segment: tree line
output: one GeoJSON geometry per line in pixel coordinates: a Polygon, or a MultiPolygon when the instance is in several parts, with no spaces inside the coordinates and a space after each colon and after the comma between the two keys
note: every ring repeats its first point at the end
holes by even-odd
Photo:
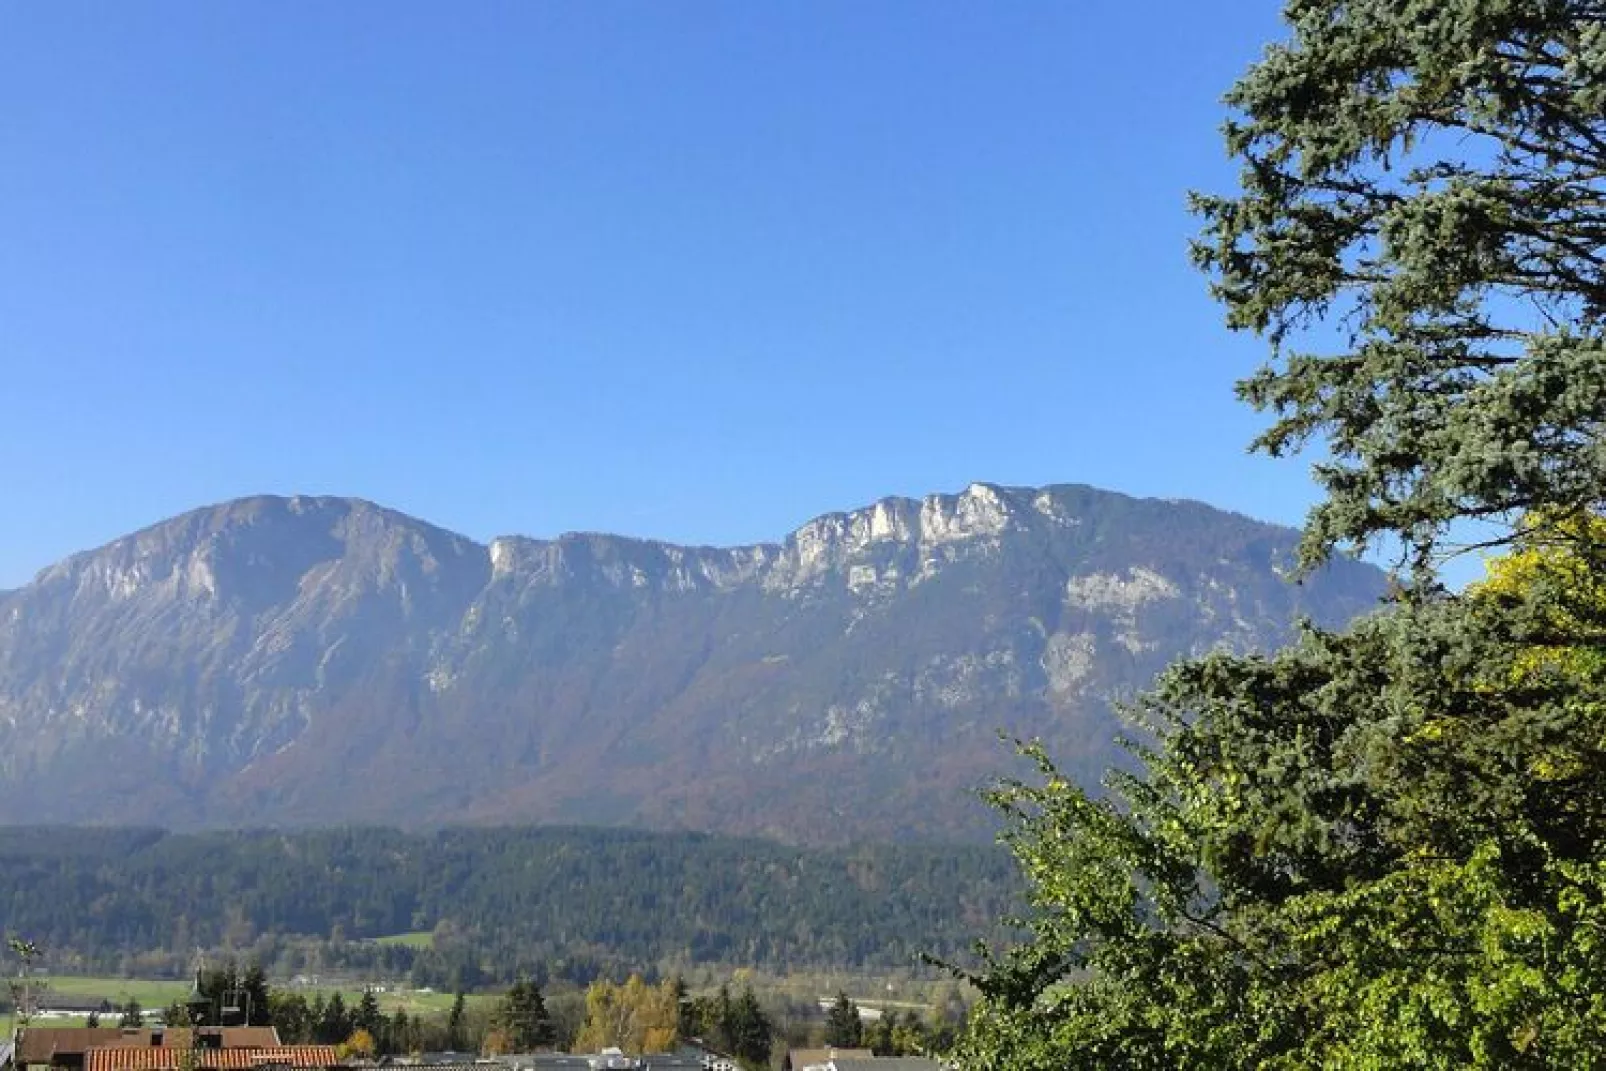
{"type": "Polygon", "coordinates": [[[385,829],[174,834],[151,830],[0,828],[0,926],[36,938],[53,960],[82,970],[137,975],[184,974],[197,946],[248,957],[279,975],[322,970],[392,978],[444,990],[557,978],[583,983],[649,965],[721,963],[772,967],[909,965],[920,952],[960,954],[972,942],[975,919],[1000,916],[1020,887],[1005,854],[990,846],[912,845],[810,850],[750,839],[609,829],[542,828],[454,830],[417,834],[385,829]],[[433,939],[409,944],[380,944],[373,938],[422,931],[433,939]]]}

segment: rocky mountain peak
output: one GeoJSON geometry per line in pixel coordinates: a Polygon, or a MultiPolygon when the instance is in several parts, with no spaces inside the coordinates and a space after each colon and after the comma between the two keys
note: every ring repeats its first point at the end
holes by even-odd
{"type": "Polygon", "coordinates": [[[592,533],[476,542],[360,499],[261,496],[190,512],[66,560],[0,600],[0,814],[24,806],[34,820],[183,824],[494,821],[629,822],[831,839],[978,830],[985,819],[965,791],[1005,763],[996,730],[1042,737],[1074,768],[1098,769],[1111,757],[1112,701],[1133,691],[1177,653],[1275,644],[1299,614],[1335,623],[1367,609],[1383,587],[1377,571],[1345,562],[1297,587],[1283,582],[1274,567],[1292,551],[1295,533],[1201,505],[1134,498],[1078,485],[1019,488],[977,483],[957,493],[889,499],[811,520],[778,542],[717,549],[592,533]]]}

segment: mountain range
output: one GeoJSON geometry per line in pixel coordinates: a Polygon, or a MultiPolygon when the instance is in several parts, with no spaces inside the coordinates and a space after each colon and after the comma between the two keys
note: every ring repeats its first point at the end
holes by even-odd
{"type": "Polygon", "coordinates": [[[0,818],[9,823],[148,824],[173,827],[585,823],[734,832],[813,842],[985,835],[992,820],[970,789],[1015,767],[999,733],[1040,738],[1071,772],[1091,779],[1115,757],[1113,707],[1179,654],[1276,646],[1299,616],[1336,625],[1374,606],[1385,585],[1376,568],[1343,560],[1296,585],[1283,578],[1297,533],[1193,502],[1134,498],[1075,484],[1025,489],[976,483],[959,493],[893,499],[812,520],[777,543],[727,548],[693,547],[599,533],[478,542],[356,498],[259,496],[194,511],[64,560],[0,599],[0,818]]]}

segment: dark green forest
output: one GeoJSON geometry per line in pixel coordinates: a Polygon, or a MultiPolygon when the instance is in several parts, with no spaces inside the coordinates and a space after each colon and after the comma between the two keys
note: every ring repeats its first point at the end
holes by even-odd
{"type": "Polygon", "coordinates": [[[621,971],[722,963],[772,967],[913,965],[922,952],[961,956],[981,929],[1008,913],[1020,886],[1005,854],[991,847],[914,845],[815,850],[702,834],[549,827],[404,832],[385,829],[177,834],[145,829],[0,828],[0,929],[36,940],[57,969],[145,975],[183,973],[198,948],[236,954],[278,972],[345,970],[408,979],[417,986],[473,988],[526,976],[584,982],[621,971]],[[374,938],[427,931],[433,939],[382,944],[374,938]]]}

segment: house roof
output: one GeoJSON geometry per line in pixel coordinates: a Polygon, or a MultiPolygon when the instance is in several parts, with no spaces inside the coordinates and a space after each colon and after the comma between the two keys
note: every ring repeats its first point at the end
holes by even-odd
{"type": "MultiPolygon", "coordinates": [[[[125,1035],[125,1031],[115,1027],[94,1028],[30,1027],[23,1032],[18,1064],[50,1063],[57,1055],[78,1055],[97,1045],[117,1044],[125,1035]]],[[[148,1032],[134,1030],[126,1032],[128,1036],[143,1036],[143,1042],[134,1040],[134,1044],[149,1044],[148,1032]]]]}
{"type": "Polygon", "coordinates": [[[802,1048],[790,1050],[788,1057],[793,1071],[800,1071],[805,1066],[824,1065],[834,1059],[845,1058],[872,1059],[874,1053],[868,1048],[802,1048]]]}
{"type": "MultiPolygon", "coordinates": [[[[78,1055],[97,1048],[146,1048],[159,1047],[187,1049],[191,1046],[191,1030],[182,1028],[163,1030],[146,1028],[88,1027],[66,1028],[30,1027],[23,1035],[22,1064],[49,1063],[59,1056],[78,1055]]],[[[201,1031],[208,1045],[215,1043],[225,1049],[261,1049],[283,1047],[274,1027],[234,1027],[212,1028],[202,1027],[201,1031]]]]}
{"type": "Polygon", "coordinates": [[[249,1071],[269,1065],[288,1065],[296,1067],[333,1067],[340,1062],[334,1046],[303,1045],[250,1048],[194,1049],[165,1045],[127,1048],[92,1048],[85,1054],[85,1071],[178,1071],[186,1057],[193,1053],[196,1067],[212,1071],[249,1071]]]}
{"type": "Polygon", "coordinates": [[[942,1071],[942,1066],[935,1060],[924,1057],[906,1057],[856,1058],[839,1058],[830,1062],[830,1066],[836,1071],[942,1071]]]}

